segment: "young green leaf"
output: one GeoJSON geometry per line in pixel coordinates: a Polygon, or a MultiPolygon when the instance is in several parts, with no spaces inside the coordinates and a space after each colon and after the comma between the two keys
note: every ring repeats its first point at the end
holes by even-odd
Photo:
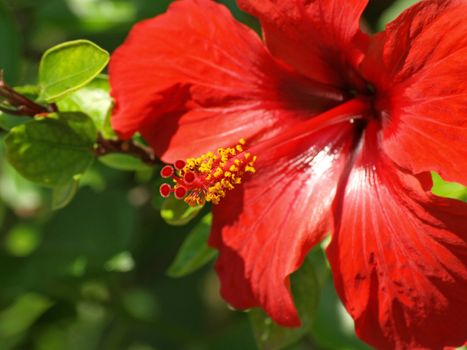
{"type": "Polygon", "coordinates": [[[65,42],[50,49],[45,52],[40,63],[39,72],[39,82],[41,90],[40,98],[48,102],[54,102],[77,90],[93,80],[105,67],[109,60],[109,53],[92,42],[85,40],[77,40],[75,41],[65,42]]]}
{"type": "Polygon", "coordinates": [[[107,76],[104,75],[100,75],[84,87],[59,100],[57,103],[59,110],[63,112],[82,112],[90,116],[94,121],[98,130],[105,136],[112,137],[114,134],[110,126],[109,118],[112,105],[112,100],[109,93],[110,88],[107,76]]]}
{"type": "Polygon", "coordinates": [[[99,157],[99,161],[108,166],[115,169],[125,171],[135,171],[148,170],[152,168],[139,159],[132,156],[126,154],[116,153],[111,153],[106,155],[99,157]]]}
{"type": "Polygon", "coordinates": [[[178,200],[172,196],[164,200],[163,204],[160,212],[161,216],[166,223],[170,225],[178,226],[182,226],[186,224],[196,217],[202,208],[201,206],[195,208],[191,207],[182,200],[178,200]]]}
{"type": "Polygon", "coordinates": [[[179,250],[175,259],[167,270],[167,274],[171,277],[176,278],[185,276],[197,270],[213,259],[217,255],[216,251],[208,246],[207,243],[210,232],[211,223],[212,219],[212,215],[210,213],[205,216],[202,219],[194,229],[190,233],[185,240],[179,250]]]}
{"type": "Polygon", "coordinates": [[[64,185],[70,182],[74,176],[84,173],[94,159],[93,148],[96,138],[96,131],[93,121],[87,116],[80,113],[63,113],[54,118],[50,117],[40,120],[36,120],[23,124],[12,129],[5,139],[6,155],[9,162],[26,178],[41,185],[55,187],[64,185]]]}
{"type": "Polygon", "coordinates": [[[301,328],[284,328],[277,325],[260,309],[254,309],[249,312],[250,319],[254,333],[259,349],[264,350],[281,350],[296,342],[309,332],[317,311],[325,274],[327,273],[327,269],[324,256],[322,250],[318,247],[309,254],[299,270],[292,275],[292,289],[296,306],[299,312],[302,323],[301,328]]]}

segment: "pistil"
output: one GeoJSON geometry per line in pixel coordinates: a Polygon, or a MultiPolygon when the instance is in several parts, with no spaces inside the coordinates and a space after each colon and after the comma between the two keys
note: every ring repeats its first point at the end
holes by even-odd
{"type": "Polygon", "coordinates": [[[172,165],[165,166],[161,171],[162,178],[171,178],[174,184],[163,184],[160,188],[160,194],[164,197],[168,197],[173,193],[176,199],[184,200],[188,205],[194,207],[202,205],[206,202],[211,202],[217,204],[226,196],[227,192],[233,190],[236,186],[241,184],[245,176],[249,173],[255,173],[254,163],[257,157],[244,150],[245,140],[241,139],[234,147],[220,148],[214,153],[209,152],[197,158],[190,158],[185,161],[181,160],[177,161],[172,165]]]}

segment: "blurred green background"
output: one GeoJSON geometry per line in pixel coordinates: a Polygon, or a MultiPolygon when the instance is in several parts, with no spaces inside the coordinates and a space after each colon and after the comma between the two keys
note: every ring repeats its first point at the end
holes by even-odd
{"type": "MultiPolygon", "coordinates": [[[[168,277],[166,271],[187,234],[199,224],[200,217],[185,226],[169,226],[159,217],[161,202],[157,194],[157,171],[121,172],[97,164],[83,177],[78,194],[70,205],[60,211],[51,211],[51,193],[23,179],[1,157],[0,170],[0,349],[75,350],[172,350],[257,349],[247,313],[231,311],[218,296],[218,282],[211,264],[187,277],[177,279],[168,277]]],[[[13,86],[36,83],[38,63],[43,52],[50,47],[64,41],[81,38],[89,39],[111,52],[122,42],[133,24],[139,20],[163,12],[171,0],[0,0],[0,67],[4,69],[7,82],[13,86]]],[[[353,325],[336,298],[328,270],[325,266],[321,278],[324,285],[317,314],[310,334],[287,349],[366,349],[353,335],[353,325]]],[[[377,30],[413,1],[376,1],[371,1],[365,16],[368,27],[377,30]]],[[[238,18],[258,30],[254,19],[240,12],[232,1],[224,1],[238,18]]],[[[438,190],[465,199],[465,188],[455,186],[438,190]]],[[[265,323],[263,331],[268,333],[269,325],[265,323]]]]}

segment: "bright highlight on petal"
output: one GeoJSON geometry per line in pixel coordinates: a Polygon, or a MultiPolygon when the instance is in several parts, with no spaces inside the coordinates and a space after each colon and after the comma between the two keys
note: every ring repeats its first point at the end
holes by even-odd
{"type": "Polygon", "coordinates": [[[245,140],[240,138],[240,142],[233,147],[219,148],[216,153],[209,152],[197,158],[190,158],[185,161],[181,160],[176,161],[173,165],[167,165],[161,171],[161,176],[165,178],[172,178],[175,184],[173,188],[168,184],[161,185],[160,190],[161,197],[168,197],[173,192],[176,199],[184,199],[188,205],[194,207],[202,205],[206,202],[211,202],[214,204],[219,204],[220,200],[226,196],[227,192],[233,190],[235,186],[241,184],[244,176],[248,173],[256,173],[254,165],[257,156],[252,155],[244,150],[245,140]]]}

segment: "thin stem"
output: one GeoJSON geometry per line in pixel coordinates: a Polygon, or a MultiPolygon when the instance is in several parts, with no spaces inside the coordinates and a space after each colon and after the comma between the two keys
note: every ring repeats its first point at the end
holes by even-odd
{"type": "Polygon", "coordinates": [[[132,139],[127,140],[115,139],[106,139],[100,134],[98,134],[96,145],[94,152],[97,156],[102,156],[113,153],[118,153],[127,154],[135,157],[149,165],[165,164],[156,158],[153,152],[150,148],[143,145],[137,143],[132,139]]]}
{"type": "Polygon", "coordinates": [[[56,111],[56,106],[52,104],[46,107],[38,104],[25,96],[20,94],[6,84],[3,78],[3,71],[0,70],[0,99],[8,103],[12,107],[6,107],[0,104],[0,110],[6,113],[15,115],[28,116],[32,117],[36,115],[44,114],[48,114],[56,111]]]}
{"type": "MultiPolygon", "coordinates": [[[[17,92],[12,88],[6,84],[3,78],[3,71],[0,69],[0,111],[11,115],[22,116],[27,116],[33,118],[36,116],[45,116],[51,113],[58,112],[58,107],[54,104],[50,104],[46,106],[40,105],[23,95],[17,92]]],[[[121,153],[130,155],[139,159],[149,165],[163,164],[160,160],[156,158],[152,150],[148,147],[137,143],[133,140],[110,139],[106,139],[100,134],[98,134],[94,151],[95,156],[103,156],[112,153],[121,153]]]]}

